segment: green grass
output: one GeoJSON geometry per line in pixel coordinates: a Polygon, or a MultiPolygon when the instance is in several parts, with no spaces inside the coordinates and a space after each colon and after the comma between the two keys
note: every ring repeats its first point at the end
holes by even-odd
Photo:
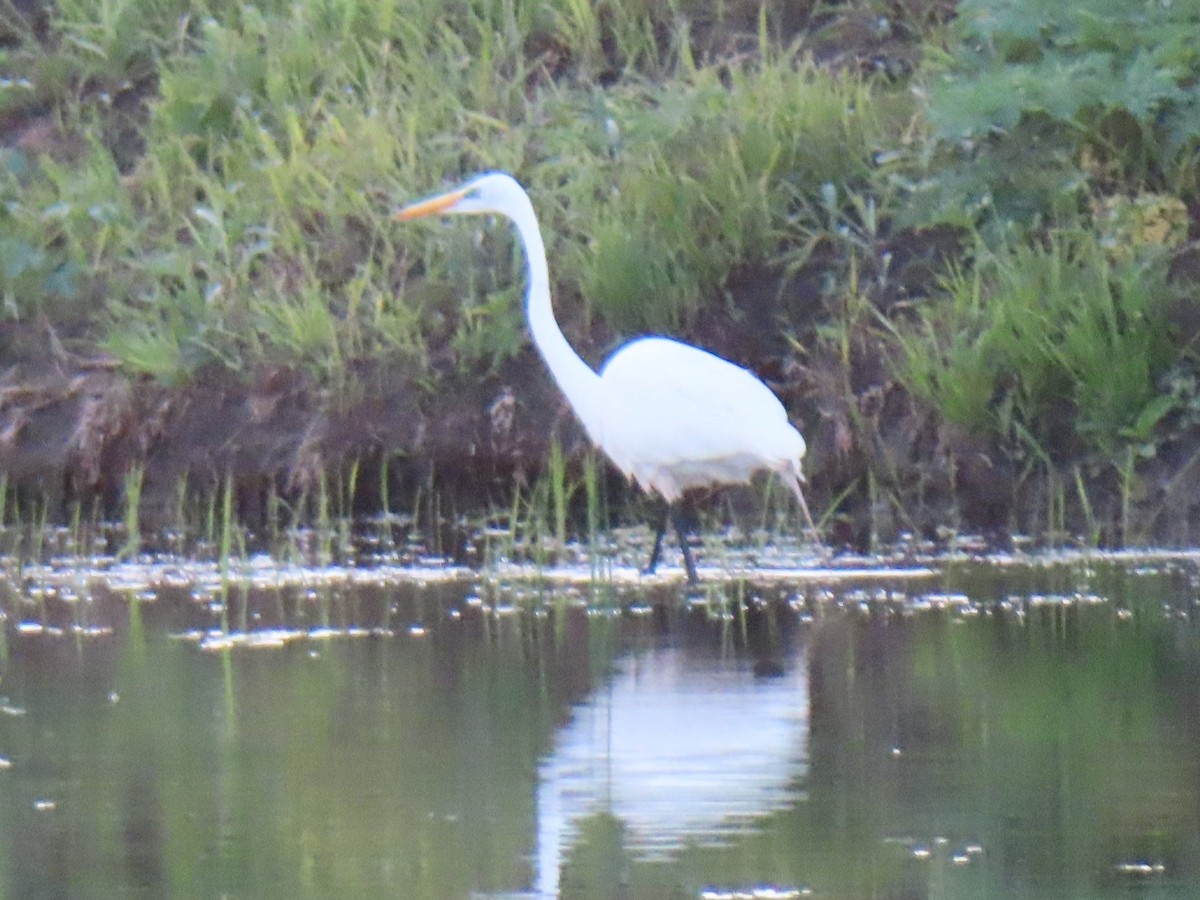
{"type": "MultiPolygon", "coordinates": [[[[9,152],[0,258],[9,314],[21,319],[46,314],[88,318],[105,347],[133,370],[176,383],[208,363],[242,370],[273,356],[310,366],[327,382],[356,357],[393,357],[424,366],[432,342],[448,339],[466,367],[510,357],[525,344],[511,265],[481,265],[473,232],[399,231],[387,219],[394,203],[481,168],[512,168],[534,188],[549,233],[560,295],[619,330],[686,327],[703,304],[717,300],[731,271],[772,258],[800,210],[825,183],[864,179],[882,133],[871,95],[859,78],[824,74],[762,36],[755,63],[719,70],[696,65],[678,29],[664,47],[653,36],[673,7],[629,2],[600,15],[591,3],[480,3],[469,9],[416,0],[392,6],[349,1],[245,5],[74,2],[56,10],[57,40],[44,47],[29,39],[10,58],[33,66],[36,95],[54,106],[64,134],[80,137],[62,159],[9,152]],[[121,91],[138,92],[146,107],[139,155],[104,140],[105,109],[121,91]],[[536,48],[545,41],[565,46],[573,76],[549,81],[536,48]],[[615,67],[625,78],[603,90],[588,80],[615,67]],[[405,277],[419,261],[427,276],[407,290],[405,277]],[[43,72],[70,71],[69,86],[43,72]],[[449,313],[453,331],[438,335],[449,313]]],[[[505,238],[488,239],[498,260],[510,255],[505,238]]]]}
{"type": "Polygon", "coordinates": [[[990,432],[1047,447],[1075,447],[1115,462],[1130,442],[1145,442],[1175,402],[1158,388],[1175,358],[1167,313],[1174,299],[1161,256],[1112,264],[1093,234],[1086,232],[1054,233],[1043,247],[1020,244],[990,253],[982,251],[971,268],[955,272],[945,279],[943,297],[923,310],[917,324],[898,333],[902,354],[901,375],[917,394],[933,404],[947,420],[976,432],[990,432]]]}

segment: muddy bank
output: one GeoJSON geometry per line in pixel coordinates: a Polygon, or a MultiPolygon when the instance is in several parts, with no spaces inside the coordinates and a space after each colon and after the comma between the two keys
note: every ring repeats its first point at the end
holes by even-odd
{"type": "Polygon", "coordinates": [[[272,484],[281,497],[295,499],[317,487],[323,475],[333,484],[358,464],[355,511],[366,513],[380,508],[380,466],[386,457],[394,509],[409,509],[414,492],[434,487],[456,498],[456,508],[481,507],[534,475],[554,433],[569,447],[579,443],[579,433],[532,353],[511,362],[500,376],[480,382],[444,378],[434,394],[427,380],[376,362],[354,366],[338,389],[319,385],[307,372],[283,366],[263,367],[248,376],[213,367],[176,387],[128,375],[104,357],[82,358],[65,350],[47,326],[0,326],[0,356],[10,363],[0,378],[0,465],[13,503],[47,501],[49,518],[64,520],[77,502],[86,510],[98,504],[108,518],[122,515],[126,475],[136,466],[142,470],[141,520],[151,529],[174,525],[183,478],[194,490],[210,489],[232,475],[238,490],[239,511],[252,522],[261,511],[262,496],[272,484]]]}
{"type": "MultiPolygon", "coordinates": [[[[486,378],[407,372],[379,363],[359,363],[336,389],[321,385],[301,369],[265,366],[249,374],[210,368],[177,388],[125,374],[104,357],[76,355],[44,324],[0,327],[0,357],[9,361],[0,381],[0,470],[6,473],[10,518],[45,502],[49,520],[68,521],[73,508],[98,510],[111,519],[124,515],[126,473],[142,470],[141,522],[148,533],[179,524],[181,487],[196,495],[214,491],[227,475],[234,479],[239,517],[250,527],[261,521],[269,492],[296,506],[325,479],[341,485],[355,466],[354,513],[378,512],[385,494],[379,480],[386,471],[388,504],[393,511],[412,510],[419,497],[437,496],[439,510],[465,515],[509,506],[514,489],[527,488],[542,472],[552,439],[560,442],[578,472],[587,442],[532,347],[486,378]]],[[[1083,461],[1054,472],[1032,471],[999,448],[941,425],[890,377],[883,343],[868,333],[855,334],[849,369],[827,349],[803,358],[774,330],[760,327],[772,317],[780,286],[748,274],[737,286],[742,318],[705,322],[696,342],[753,368],[776,389],[809,441],[809,499],[832,544],[859,547],[910,532],[938,538],[956,530],[979,532],[1001,545],[1013,531],[1044,536],[1056,523],[1068,533],[1114,545],[1126,542],[1125,522],[1135,539],[1180,544],[1195,541],[1200,490],[1200,442],[1195,434],[1181,436],[1139,467],[1135,482],[1122,484],[1113,468],[1090,469],[1083,461]]],[[[635,492],[609,468],[609,495],[618,511],[635,492]]],[[[600,337],[580,349],[594,365],[609,351],[606,339],[600,337]]],[[[754,497],[731,487],[734,504],[752,504],[754,497]]]]}

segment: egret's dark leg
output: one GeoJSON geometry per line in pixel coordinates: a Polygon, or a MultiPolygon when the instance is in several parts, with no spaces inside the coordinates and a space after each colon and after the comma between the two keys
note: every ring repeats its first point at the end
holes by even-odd
{"type": "Polygon", "coordinates": [[[650,559],[644,570],[645,574],[653,574],[660,558],[663,538],[666,530],[670,507],[666,501],[662,501],[655,529],[655,537],[650,559]]]}
{"type": "Polygon", "coordinates": [[[687,534],[687,528],[682,509],[677,505],[663,501],[657,518],[654,543],[649,561],[644,571],[649,575],[654,572],[661,555],[662,545],[669,519],[676,532],[682,552],[689,583],[694,584],[698,582],[697,571],[690,550],[687,534]]]}
{"type": "Polygon", "coordinates": [[[696,585],[699,581],[695,564],[690,551],[686,525],[681,509],[676,505],[670,508],[670,516],[676,531],[683,556],[689,584],[696,585]]]}

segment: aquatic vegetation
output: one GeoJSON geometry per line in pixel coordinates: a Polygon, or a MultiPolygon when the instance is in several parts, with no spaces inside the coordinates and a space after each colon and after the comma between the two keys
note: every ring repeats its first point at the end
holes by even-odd
{"type": "Polygon", "coordinates": [[[121,555],[128,558],[136,557],[141,546],[142,538],[139,522],[140,507],[144,473],[142,467],[134,464],[126,474],[124,483],[125,529],[125,544],[121,551],[121,555]]]}

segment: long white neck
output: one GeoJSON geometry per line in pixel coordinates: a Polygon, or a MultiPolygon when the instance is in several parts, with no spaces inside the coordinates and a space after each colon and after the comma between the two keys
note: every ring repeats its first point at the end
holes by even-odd
{"type": "Polygon", "coordinates": [[[558,385],[593,440],[599,442],[602,426],[599,375],[570,347],[553,314],[545,248],[535,213],[526,196],[523,202],[509,214],[524,245],[528,265],[527,316],[533,340],[558,385]]]}

